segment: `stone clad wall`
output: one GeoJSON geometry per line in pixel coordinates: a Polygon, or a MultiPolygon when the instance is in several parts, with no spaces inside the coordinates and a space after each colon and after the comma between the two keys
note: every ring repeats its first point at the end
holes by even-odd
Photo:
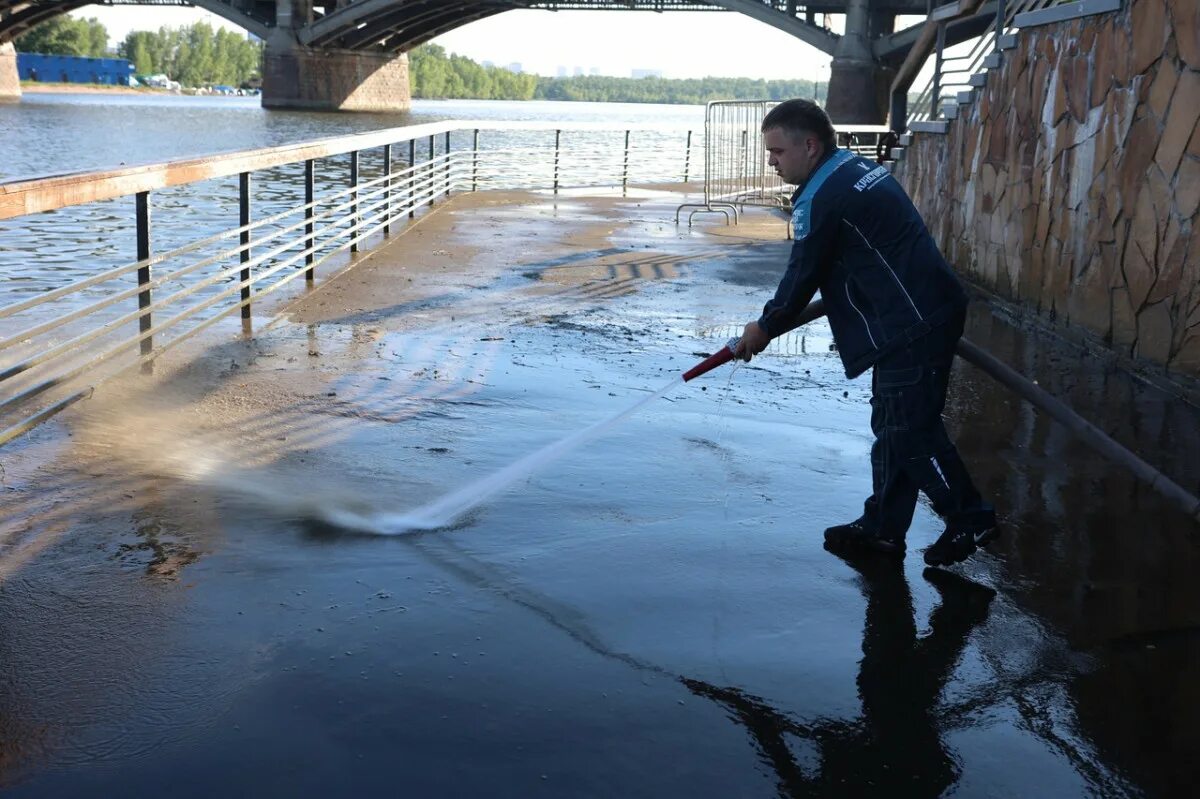
{"type": "Polygon", "coordinates": [[[1004,53],[1004,62],[943,135],[918,133],[896,169],[949,259],[975,281],[1058,322],[1088,329],[1121,353],[1148,360],[1182,376],[1200,377],[1200,239],[1193,235],[1200,225],[1200,0],[1129,0],[1123,11],[1021,30],[1018,48],[1004,53]]]}

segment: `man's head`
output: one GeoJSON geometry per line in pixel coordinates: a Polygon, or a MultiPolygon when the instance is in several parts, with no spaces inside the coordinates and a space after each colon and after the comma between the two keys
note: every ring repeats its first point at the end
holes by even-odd
{"type": "Polygon", "coordinates": [[[823,156],[836,148],[835,133],[832,124],[824,110],[814,102],[802,99],[792,99],[783,102],[772,108],[765,117],[761,127],[764,145],[769,155],[768,162],[787,183],[799,184],[808,179],[823,156]]]}

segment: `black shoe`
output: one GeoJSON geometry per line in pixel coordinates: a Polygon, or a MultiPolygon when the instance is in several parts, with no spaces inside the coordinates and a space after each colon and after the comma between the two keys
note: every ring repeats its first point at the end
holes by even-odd
{"type": "Polygon", "coordinates": [[[997,539],[1000,534],[1000,528],[994,525],[980,531],[973,533],[975,543],[978,548],[986,548],[988,544],[997,539]]]}
{"type": "Polygon", "coordinates": [[[865,521],[861,518],[852,522],[827,528],[824,533],[826,548],[831,552],[859,550],[871,550],[884,553],[903,556],[905,549],[904,542],[881,537],[878,533],[866,526],[865,521]]]}
{"type": "Polygon", "coordinates": [[[924,562],[930,566],[945,566],[961,562],[975,552],[977,546],[975,534],[969,529],[950,523],[942,534],[924,553],[924,562]]]}
{"type": "Polygon", "coordinates": [[[956,525],[972,532],[976,546],[983,549],[991,542],[998,538],[1000,531],[997,526],[997,519],[993,506],[982,502],[980,508],[975,511],[953,520],[956,525]]]}

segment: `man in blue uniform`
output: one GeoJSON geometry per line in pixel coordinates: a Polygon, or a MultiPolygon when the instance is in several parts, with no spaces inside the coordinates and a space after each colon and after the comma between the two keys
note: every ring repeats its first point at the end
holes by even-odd
{"type": "Polygon", "coordinates": [[[911,200],[885,167],[836,147],[834,128],[824,110],[810,101],[795,99],[778,104],[765,118],[761,128],[770,164],[786,182],[800,186],[793,198],[794,241],[786,272],[759,320],[747,323],[736,354],[747,360],[763,350],[771,339],[793,328],[818,289],[848,378],[853,378],[872,367],[872,429],[876,437],[871,452],[873,489],[860,519],[825,530],[827,546],[903,554],[919,491],[925,493],[947,528],[923,556],[927,564],[942,566],[961,561],[996,536],[994,509],[982,500],[941,420],[955,348],[963,330],[967,299],[961,284],[943,258],[911,200]]]}

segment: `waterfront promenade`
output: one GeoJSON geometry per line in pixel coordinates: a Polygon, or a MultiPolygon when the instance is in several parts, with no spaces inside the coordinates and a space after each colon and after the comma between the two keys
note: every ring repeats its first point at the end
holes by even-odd
{"type": "MultiPolygon", "coordinates": [[[[5,448],[0,606],[5,681],[0,692],[0,784],[9,796],[177,795],[804,796],[932,795],[1165,796],[1192,776],[1194,689],[1179,679],[1196,656],[1194,524],[960,362],[947,419],[1005,521],[1005,538],[955,571],[923,573],[918,552],[941,531],[931,511],[919,507],[902,570],[847,563],[821,550],[821,529],[854,517],[869,486],[868,381],[845,381],[823,320],[790,335],[749,366],[724,369],[674,391],[607,435],[482,506],[448,530],[389,537],[351,532],[320,521],[330,508],[403,512],[630,405],[724,343],[772,292],[788,249],[783,218],[761,209],[728,227],[716,216],[690,229],[672,221],[683,194],[662,186],[628,192],[460,194],[332,279],[288,302],[258,304],[248,337],[231,321],[157,359],[154,374],[122,377],[5,448]]],[[[1137,420],[1090,417],[1130,443],[1187,439],[1195,420],[1162,395],[1029,337],[977,302],[968,335],[1092,415],[1087,396],[1125,396],[1141,410],[1137,420]]],[[[1185,453],[1172,473],[1194,474],[1185,453]]]]}

